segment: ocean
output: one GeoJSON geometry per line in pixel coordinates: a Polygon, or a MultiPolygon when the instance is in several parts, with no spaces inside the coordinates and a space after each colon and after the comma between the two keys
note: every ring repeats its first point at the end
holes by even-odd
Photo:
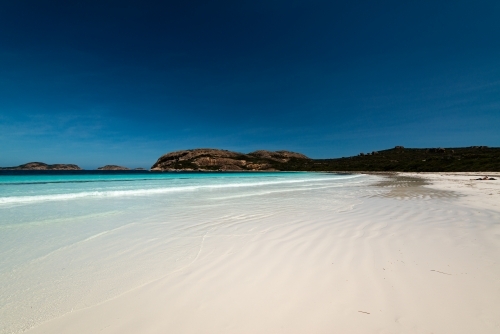
{"type": "Polygon", "coordinates": [[[0,333],[21,332],[46,321],[77,310],[90,307],[193,265],[204,251],[204,241],[215,236],[227,238],[252,237],[282,225],[294,225],[311,208],[318,210],[341,210],[354,204],[371,176],[326,173],[280,172],[236,173],[165,173],[109,171],[73,171],[69,172],[1,171],[0,177],[0,333]]]}

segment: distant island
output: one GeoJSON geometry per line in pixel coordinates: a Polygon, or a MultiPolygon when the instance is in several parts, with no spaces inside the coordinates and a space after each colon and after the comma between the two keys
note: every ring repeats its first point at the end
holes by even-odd
{"type": "MultiPolygon", "coordinates": [[[[386,172],[500,172],[500,148],[493,148],[485,146],[476,146],[457,148],[406,148],[400,145],[390,149],[363,153],[354,156],[331,159],[312,159],[300,153],[288,151],[274,151],[260,150],[245,154],[226,150],[205,148],[171,152],[161,156],[149,170],[158,172],[173,171],[291,171],[386,172]]],[[[45,171],[70,170],[83,170],[79,166],[72,164],[48,164],[40,162],[31,162],[18,166],[0,168],[0,170],[41,170],[45,171]]],[[[124,171],[132,169],[116,165],[106,165],[96,169],[100,171],[124,171]]],[[[145,170],[142,168],[136,168],[132,170],[145,170]]]]}
{"type": "Polygon", "coordinates": [[[121,166],[115,165],[104,165],[106,166],[98,167],[97,170],[130,170],[129,168],[121,166]]]}
{"type": "MultiPolygon", "coordinates": [[[[40,162],[30,162],[19,166],[7,167],[0,167],[0,170],[21,170],[44,171],[72,171],[85,170],[75,164],[48,164],[40,162]]],[[[126,167],[115,165],[105,165],[96,169],[99,171],[125,171],[129,170],[136,171],[143,171],[147,169],[141,168],[137,168],[131,169],[126,167]]]]}
{"type": "Polygon", "coordinates": [[[55,170],[53,171],[60,170],[81,170],[83,169],[74,164],[48,164],[40,162],[30,162],[28,163],[13,167],[0,167],[0,170],[55,170]]]}

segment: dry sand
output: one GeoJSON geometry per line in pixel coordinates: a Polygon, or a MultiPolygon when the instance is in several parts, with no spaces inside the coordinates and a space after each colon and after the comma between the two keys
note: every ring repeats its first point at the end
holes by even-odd
{"type": "Polygon", "coordinates": [[[476,174],[400,174],[399,176],[383,177],[345,208],[330,209],[325,198],[308,202],[303,205],[242,219],[237,234],[220,225],[208,231],[201,239],[198,253],[192,262],[160,279],[136,288],[108,301],[82,309],[44,323],[27,332],[33,333],[500,333],[500,177],[495,181],[470,181],[476,174]]]}

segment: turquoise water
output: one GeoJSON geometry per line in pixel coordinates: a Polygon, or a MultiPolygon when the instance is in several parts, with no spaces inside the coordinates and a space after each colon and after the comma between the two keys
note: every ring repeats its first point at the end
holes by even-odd
{"type": "Polygon", "coordinates": [[[63,201],[87,198],[98,198],[144,196],[166,193],[207,190],[220,188],[253,187],[266,185],[311,182],[340,177],[334,174],[290,173],[174,173],[116,174],[105,174],[39,175],[35,174],[21,175],[0,175],[0,206],[21,205],[32,203],[52,201],[63,201]]]}
{"type": "Polygon", "coordinates": [[[356,186],[367,181],[365,176],[322,173],[121,173],[92,174],[76,173],[50,174],[0,175],[0,320],[0,333],[20,332],[42,322],[72,311],[90,306],[185,267],[194,261],[201,251],[200,244],[209,233],[231,235],[244,226],[247,233],[258,233],[283,222],[271,218],[278,212],[301,212],[301,206],[338,207],[351,203],[355,196],[356,186]]]}

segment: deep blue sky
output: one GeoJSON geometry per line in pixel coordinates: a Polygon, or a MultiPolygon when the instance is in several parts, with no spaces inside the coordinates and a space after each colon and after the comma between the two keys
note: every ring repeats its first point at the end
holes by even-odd
{"type": "Polygon", "coordinates": [[[465,146],[477,145],[500,146],[500,1],[313,1],[273,0],[229,1],[65,1],[0,1],[0,166],[16,165],[30,161],[53,163],[76,163],[85,168],[94,168],[105,164],[150,167],[161,154],[174,150],[202,147],[211,147],[247,152],[258,149],[299,151],[313,158],[339,157],[401,145],[410,147],[465,146]]]}

